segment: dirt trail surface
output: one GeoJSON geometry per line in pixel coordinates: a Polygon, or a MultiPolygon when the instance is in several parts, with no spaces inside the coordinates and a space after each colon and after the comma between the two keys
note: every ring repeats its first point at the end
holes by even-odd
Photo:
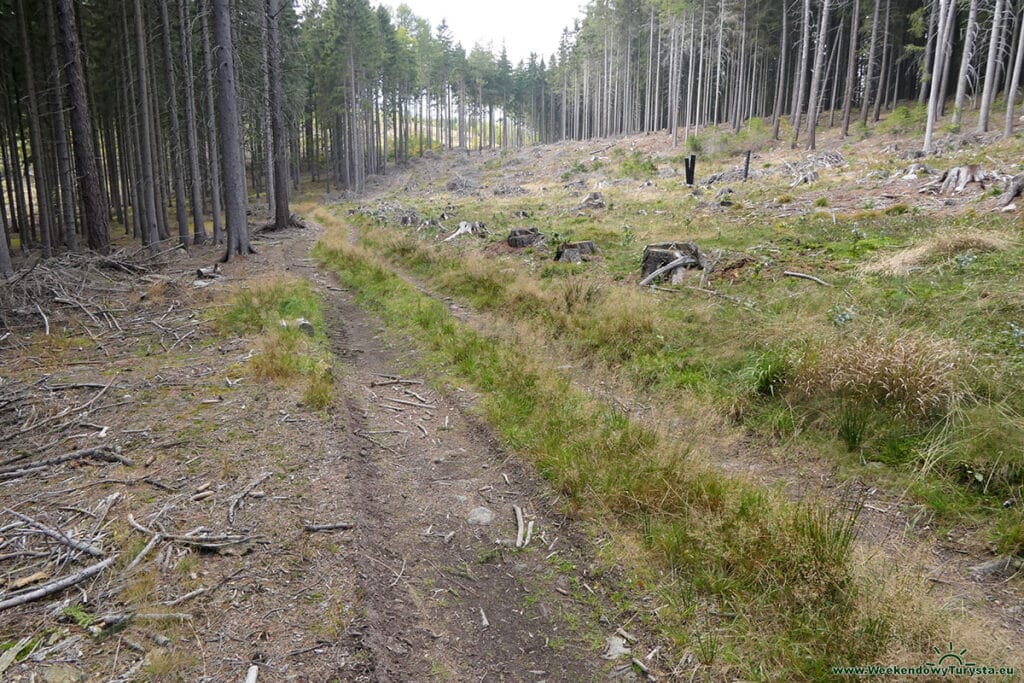
{"type": "Polygon", "coordinates": [[[348,452],[348,505],[356,525],[343,562],[355,569],[357,591],[364,597],[364,612],[349,629],[354,650],[368,654],[368,659],[353,658],[349,670],[367,680],[424,680],[433,675],[458,680],[592,680],[600,677],[598,661],[578,630],[569,629],[565,616],[580,610],[567,595],[570,580],[562,574],[556,581],[551,560],[579,563],[586,561],[572,545],[572,533],[550,507],[551,494],[494,441],[492,434],[461,403],[400,374],[396,354],[410,351],[386,347],[379,331],[346,293],[332,293],[328,318],[335,356],[350,359],[341,388],[349,396],[345,410],[348,452]],[[517,527],[512,505],[520,506],[533,529],[531,545],[516,551],[517,527]]]}
{"type": "MultiPolygon", "coordinates": [[[[123,280],[125,308],[112,309],[125,330],[92,328],[64,346],[29,332],[8,337],[1,352],[5,442],[0,465],[8,467],[45,455],[96,445],[115,446],[123,461],[73,461],[0,481],[0,509],[9,508],[0,533],[5,596],[94,564],[95,559],[20,526],[14,512],[89,541],[114,563],[76,587],[0,612],[0,642],[21,652],[17,658],[0,659],[0,681],[240,681],[254,664],[262,681],[593,680],[634,677],[628,657],[612,663],[601,658],[607,636],[628,623],[633,615],[607,606],[616,579],[601,572],[582,527],[560,514],[557,496],[501,446],[472,410],[473,396],[459,389],[440,390],[407,373],[412,346],[385,338],[376,322],[354,304],[351,295],[313,267],[308,257],[316,230],[292,230],[256,241],[260,254],[228,265],[212,286],[192,287],[197,267],[210,265],[218,250],[196,247],[191,256],[171,255],[163,270],[137,286],[123,280]],[[245,374],[259,342],[251,338],[222,338],[201,311],[225,305],[232,290],[295,274],[311,278],[326,300],[326,329],[335,359],[335,403],[324,415],[301,406],[294,389],[270,385],[245,374]],[[517,550],[516,505],[532,531],[529,545],[517,550]],[[200,547],[194,539],[216,537],[229,541],[200,547]]],[[[75,311],[51,320],[54,335],[81,323],[75,311]]]]}

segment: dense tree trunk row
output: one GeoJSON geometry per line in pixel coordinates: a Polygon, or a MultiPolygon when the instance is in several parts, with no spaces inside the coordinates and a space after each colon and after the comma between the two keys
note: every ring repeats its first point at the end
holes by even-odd
{"type": "Polygon", "coordinates": [[[52,2],[0,1],[0,54],[9,68],[0,73],[0,274],[7,276],[19,254],[35,250],[46,257],[85,246],[100,253],[111,249],[111,220],[155,252],[177,244],[225,243],[227,258],[250,252],[248,179],[258,198],[265,197],[275,226],[289,224],[289,195],[303,173],[332,189],[359,193],[370,176],[444,146],[469,150],[667,130],[672,141],[700,149],[702,129],[720,124],[778,139],[787,120],[791,142],[813,148],[823,127],[838,126],[849,135],[856,110],[863,127],[900,103],[923,107],[925,152],[931,150],[939,126],[960,127],[967,111],[977,112],[977,131],[988,131],[999,97],[1005,105],[1004,134],[1014,133],[1024,55],[1023,0],[807,0],[666,2],[662,0],[594,0],[548,58],[533,55],[517,64],[485,47],[462,48],[445,24],[434,27],[402,5],[396,12],[359,0],[308,0],[299,11],[291,0],[56,0],[52,2]],[[947,93],[954,93],[950,123],[942,125],[947,93]]]}

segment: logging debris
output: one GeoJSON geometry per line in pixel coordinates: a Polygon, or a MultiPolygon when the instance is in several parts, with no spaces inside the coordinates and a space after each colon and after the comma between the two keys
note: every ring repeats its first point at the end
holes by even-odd
{"type": "Polygon", "coordinates": [[[644,250],[642,260],[640,286],[646,286],[667,273],[671,273],[671,284],[679,284],[687,269],[701,269],[705,267],[704,258],[698,246],[692,240],[684,242],[666,242],[647,245],[644,250]]]}

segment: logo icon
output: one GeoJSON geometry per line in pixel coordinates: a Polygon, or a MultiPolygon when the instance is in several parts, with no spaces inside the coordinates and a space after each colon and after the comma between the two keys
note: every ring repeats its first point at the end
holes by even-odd
{"type": "Polygon", "coordinates": [[[937,647],[933,647],[933,651],[940,657],[934,662],[928,662],[925,666],[936,667],[945,667],[949,666],[966,667],[974,667],[977,663],[965,661],[965,655],[968,653],[966,648],[956,651],[954,650],[953,643],[949,641],[948,646],[948,650],[944,652],[937,647]]]}

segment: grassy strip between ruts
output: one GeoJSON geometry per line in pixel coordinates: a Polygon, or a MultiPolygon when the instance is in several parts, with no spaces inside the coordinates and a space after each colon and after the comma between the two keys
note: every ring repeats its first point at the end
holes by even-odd
{"type": "Polygon", "coordinates": [[[267,281],[254,288],[238,290],[228,307],[217,314],[217,326],[222,332],[239,335],[259,334],[258,349],[251,362],[251,370],[259,378],[285,382],[302,381],[303,403],[315,410],[322,410],[329,406],[333,399],[332,365],[324,328],[322,301],[306,280],[290,278],[267,281]],[[304,330],[300,324],[303,319],[312,327],[304,330]]]}
{"type": "MultiPolygon", "coordinates": [[[[959,627],[928,602],[921,585],[856,559],[854,526],[857,513],[812,503],[793,504],[761,487],[722,474],[702,464],[678,441],[639,425],[615,409],[585,396],[565,379],[508,344],[486,338],[456,321],[444,304],[410,287],[369,251],[351,244],[336,228],[318,244],[313,254],[356,292],[360,304],[380,315],[393,330],[412,336],[423,346],[431,369],[449,380],[470,384],[482,393],[482,409],[508,446],[527,456],[579,512],[612,517],[641,537],[651,559],[675,580],[676,599],[671,609],[659,611],[654,624],[680,647],[696,651],[710,671],[744,677],[820,680],[831,676],[831,666],[848,662],[920,663],[926,660],[933,644],[951,637],[969,641],[959,627]],[[700,645],[712,638],[719,644],[710,651],[700,645]]],[[[971,638],[972,655],[985,653],[971,638]]]]}

